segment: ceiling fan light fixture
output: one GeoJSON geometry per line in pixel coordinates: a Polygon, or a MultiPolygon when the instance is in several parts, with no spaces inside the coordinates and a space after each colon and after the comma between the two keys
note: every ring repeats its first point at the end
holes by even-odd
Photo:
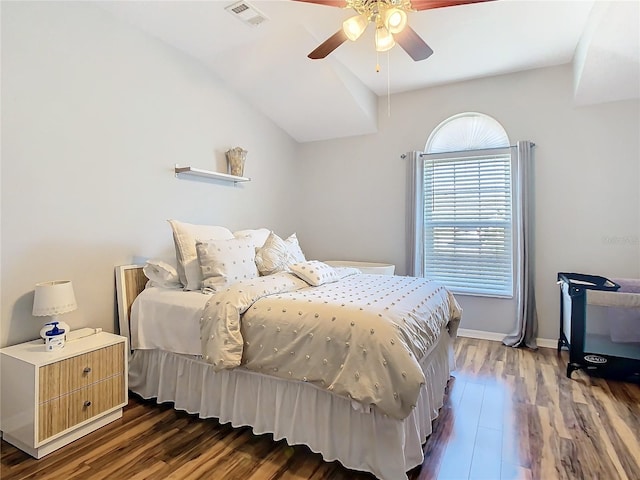
{"type": "Polygon", "coordinates": [[[384,26],[380,26],[376,28],[375,39],[375,44],[377,52],[384,52],[389,50],[395,46],[395,41],[392,34],[384,26]]]}
{"type": "Polygon", "coordinates": [[[356,41],[362,34],[365,30],[369,22],[367,17],[364,15],[357,15],[347,19],[343,23],[343,30],[348,39],[352,41],[356,41]]]}
{"type": "Polygon", "coordinates": [[[401,32],[405,27],[407,23],[407,15],[405,11],[401,9],[393,7],[388,9],[384,12],[383,19],[384,25],[388,31],[392,34],[396,34],[401,32]]]}

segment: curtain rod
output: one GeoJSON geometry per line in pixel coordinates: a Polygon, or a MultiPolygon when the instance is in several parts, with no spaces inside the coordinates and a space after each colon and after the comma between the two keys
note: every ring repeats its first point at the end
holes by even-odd
{"type": "MultiPolygon", "coordinates": [[[[478,149],[479,150],[483,150],[483,151],[495,149],[510,148],[515,148],[518,146],[516,145],[510,145],[506,147],[496,147],[492,148],[478,149]]],[[[444,154],[453,153],[451,154],[459,153],[463,153],[472,151],[474,150],[460,150],[462,151],[441,152],[437,152],[437,154],[444,154]]],[[[404,153],[400,155],[401,160],[402,159],[406,159],[407,155],[408,154],[404,153]]],[[[429,155],[425,152],[418,152],[420,156],[429,155]]],[[[536,147],[537,146],[534,142],[530,142],[530,143],[532,147],[536,147]]]]}

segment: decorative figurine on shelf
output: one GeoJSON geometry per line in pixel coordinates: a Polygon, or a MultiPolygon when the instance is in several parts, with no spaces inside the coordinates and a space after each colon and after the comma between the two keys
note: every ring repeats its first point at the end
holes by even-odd
{"type": "Polygon", "coordinates": [[[227,160],[229,173],[232,175],[242,177],[243,175],[245,161],[246,159],[247,151],[240,147],[237,147],[230,149],[226,152],[226,156],[227,160]]]}

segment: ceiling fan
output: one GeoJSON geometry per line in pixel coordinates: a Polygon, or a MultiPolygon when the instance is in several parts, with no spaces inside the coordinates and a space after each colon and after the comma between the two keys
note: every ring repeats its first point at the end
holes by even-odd
{"type": "Polygon", "coordinates": [[[409,54],[414,61],[424,60],[434,52],[415,31],[407,23],[407,13],[410,12],[483,2],[493,0],[293,0],[301,2],[311,3],[335,7],[353,9],[358,14],[349,18],[343,23],[343,27],[321,44],[307,56],[312,59],[323,59],[347,40],[355,41],[360,37],[370,23],[375,24],[375,45],[377,51],[382,52],[389,50],[397,43],[409,54]]]}

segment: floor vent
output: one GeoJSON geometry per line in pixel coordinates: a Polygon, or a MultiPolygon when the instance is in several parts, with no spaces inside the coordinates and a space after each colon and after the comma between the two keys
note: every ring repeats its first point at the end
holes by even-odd
{"type": "Polygon", "coordinates": [[[225,8],[229,13],[246,24],[255,27],[265,22],[269,18],[246,1],[240,1],[230,5],[225,8]]]}

